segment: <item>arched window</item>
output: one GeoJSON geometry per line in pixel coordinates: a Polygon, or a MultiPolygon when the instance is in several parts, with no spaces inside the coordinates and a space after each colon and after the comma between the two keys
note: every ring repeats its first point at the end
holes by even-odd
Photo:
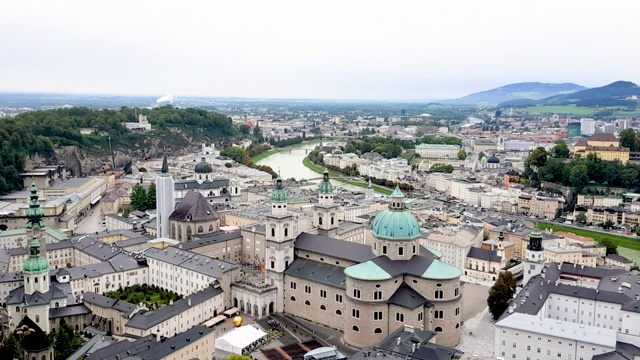
{"type": "Polygon", "coordinates": [[[375,334],[380,334],[382,333],[382,329],[380,328],[376,328],[374,331],[375,334]]]}
{"type": "Polygon", "coordinates": [[[284,235],[285,237],[288,236],[288,228],[285,227],[284,230],[284,235]]]}
{"type": "Polygon", "coordinates": [[[181,241],[182,239],[182,230],[181,225],[178,225],[178,238],[177,240],[181,241]]]}
{"type": "Polygon", "coordinates": [[[456,322],[455,329],[458,329],[460,325],[461,324],[457,323],[456,322]]]}
{"type": "Polygon", "coordinates": [[[319,217],[318,220],[318,224],[321,225],[322,225],[322,220],[323,222],[322,217],[319,217]]]}
{"type": "Polygon", "coordinates": [[[34,279],[34,283],[38,283],[38,277],[35,277],[34,279]]]}
{"type": "Polygon", "coordinates": [[[336,310],[336,315],[342,315],[342,314],[341,310],[337,309],[339,310],[336,310]]]}
{"type": "Polygon", "coordinates": [[[382,300],[382,291],[374,291],[373,298],[374,296],[374,300],[382,300]]]}
{"type": "Polygon", "coordinates": [[[175,224],[172,224],[171,229],[171,237],[175,239],[176,237],[176,228],[175,224]]]}
{"type": "Polygon", "coordinates": [[[192,230],[191,226],[187,226],[186,233],[187,237],[187,241],[190,241],[191,240],[192,230]]]}
{"type": "Polygon", "coordinates": [[[355,332],[359,332],[359,329],[357,325],[353,325],[352,330],[355,332]]]}
{"type": "Polygon", "coordinates": [[[46,355],[42,355],[41,358],[41,360],[46,360],[46,355]]]}
{"type": "Polygon", "coordinates": [[[40,317],[39,315],[36,315],[35,318],[36,323],[39,323],[40,317]]]}
{"type": "Polygon", "coordinates": [[[443,331],[442,327],[439,326],[434,328],[434,332],[439,333],[443,332],[443,331]]]}
{"type": "Polygon", "coordinates": [[[295,297],[293,296],[291,296],[290,300],[292,301],[296,301],[295,297]]]}
{"type": "Polygon", "coordinates": [[[435,299],[443,299],[443,291],[441,290],[435,290],[435,294],[434,294],[435,299]]]}
{"type": "Polygon", "coordinates": [[[272,228],[271,231],[271,236],[274,237],[275,237],[275,228],[272,228]]]}
{"type": "Polygon", "coordinates": [[[310,302],[311,301],[307,300],[305,301],[305,305],[310,306],[310,302]]]}
{"type": "Polygon", "coordinates": [[[359,289],[354,289],[353,292],[353,297],[357,299],[360,299],[361,295],[361,293],[359,289]]]}
{"type": "Polygon", "coordinates": [[[58,308],[59,306],[59,302],[55,302],[55,307],[58,308]]]}
{"type": "Polygon", "coordinates": [[[201,226],[199,226],[197,230],[198,233],[203,233],[203,227],[201,226]]]}
{"type": "Polygon", "coordinates": [[[16,306],[16,312],[20,312],[20,307],[18,306],[16,306]]]}
{"type": "Polygon", "coordinates": [[[209,232],[213,232],[214,230],[214,229],[213,225],[210,225],[209,228],[209,232]]]}
{"type": "Polygon", "coordinates": [[[326,310],[326,309],[325,305],[321,305],[320,308],[322,310],[326,310]]]}

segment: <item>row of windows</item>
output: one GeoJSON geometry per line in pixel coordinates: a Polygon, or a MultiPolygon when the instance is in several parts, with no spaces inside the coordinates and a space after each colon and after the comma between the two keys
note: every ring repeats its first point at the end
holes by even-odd
{"type": "MultiPolygon", "coordinates": [[[[443,331],[442,327],[438,327],[440,326],[434,328],[434,332],[439,333],[443,332],[443,331]]],[[[359,332],[360,331],[358,326],[357,325],[353,325],[352,327],[352,331],[357,332],[359,332]]],[[[379,334],[382,333],[382,329],[380,328],[375,328],[374,331],[375,334],[379,334]]]]}

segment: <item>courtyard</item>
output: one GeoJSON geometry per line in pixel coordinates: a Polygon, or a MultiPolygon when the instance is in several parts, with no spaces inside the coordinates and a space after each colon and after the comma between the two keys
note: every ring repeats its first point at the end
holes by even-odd
{"type": "Polygon", "coordinates": [[[122,288],[117,290],[104,293],[104,295],[110,298],[122,300],[135,304],[143,303],[148,309],[153,310],[157,309],[174,301],[181,299],[180,295],[175,293],[166,291],[158,287],[145,284],[139,285],[137,284],[130,287],[122,288]]]}

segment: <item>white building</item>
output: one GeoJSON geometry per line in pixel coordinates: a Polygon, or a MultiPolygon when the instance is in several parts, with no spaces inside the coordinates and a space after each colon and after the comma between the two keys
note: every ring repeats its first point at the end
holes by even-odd
{"type": "Polygon", "coordinates": [[[580,119],[581,127],[581,134],[584,135],[593,135],[595,132],[595,120],[591,118],[582,118],[580,119]]]}
{"type": "Polygon", "coordinates": [[[170,225],[169,218],[175,209],[175,198],[174,183],[173,179],[169,173],[166,154],[164,155],[162,166],[161,175],[156,178],[157,204],[157,238],[164,238],[170,236],[170,225]]]}
{"type": "Polygon", "coordinates": [[[457,160],[457,155],[461,148],[457,145],[435,144],[418,144],[415,148],[415,152],[422,158],[456,158],[457,160]]]}

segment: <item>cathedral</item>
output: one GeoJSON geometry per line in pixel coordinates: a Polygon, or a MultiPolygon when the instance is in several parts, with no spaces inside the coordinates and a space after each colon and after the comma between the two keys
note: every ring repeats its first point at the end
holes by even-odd
{"type": "MultiPolygon", "coordinates": [[[[260,317],[276,312],[285,313],[315,322],[343,332],[345,344],[355,347],[374,347],[391,334],[407,325],[435,333],[436,344],[455,347],[460,342],[462,323],[462,303],[461,270],[439,260],[441,254],[420,244],[420,224],[406,208],[404,193],[397,187],[391,195],[389,208],[376,216],[372,223],[371,234],[374,241],[369,245],[335,239],[339,230],[338,215],[340,208],[334,201],[334,189],[329,178],[329,174],[326,170],[317,189],[318,198],[311,211],[313,227],[309,232],[296,232],[294,214],[289,208],[288,195],[281,178],[276,179],[264,225],[264,247],[263,270],[260,277],[251,279],[245,278],[230,284],[230,296],[233,306],[253,316],[260,317]]],[[[201,220],[218,231],[218,214],[205,212],[209,208],[201,195],[191,191],[189,204],[181,204],[176,208],[161,209],[163,202],[159,200],[158,216],[167,215],[171,233],[177,213],[193,217],[188,221],[193,225],[201,220]]],[[[255,239],[241,238],[241,248],[256,248],[255,239]]],[[[195,226],[189,233],[183,234],[180,241],[187,241],[199,232],[195,226]]],[[[160,185],[157,193],[164,193],[160,185]]],[[[205,233],[209,227],[203,226],[205,233]]]]}

